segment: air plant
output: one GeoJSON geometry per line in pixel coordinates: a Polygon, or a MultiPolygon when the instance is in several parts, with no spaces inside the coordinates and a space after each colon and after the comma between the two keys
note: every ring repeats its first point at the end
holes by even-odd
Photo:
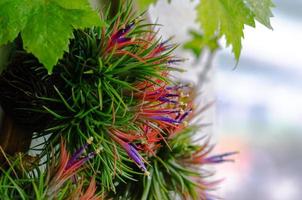
{"type": "MultiPolygon", "coordinates": [[[[196,130],[190,123],[197,112],[194,105],[196,94],[193,84],[179,83],[173,80],[170,74],[175,71],[183,71],[176,66],[182,60],[172,54],[177,45],[171,44],[171,39],[162,40],[154,29],[156,25],[146,23],[142,17],[133,15],[131,11],[131,4],[127,1],[127,5],[121,8],[113,20],[104,13],[104,19],[108,25],[106,28],[94,27],[82,30],[74,30],[74,38],[70,41],[69,50],[57,64],[50,76],[34,56],[25,52],[21,42],[12,55],[18,60],[12,60],[8,68],[0,77],[0,102],[24,128],[28,127],[35,133],[34,138],[40,138],[50,134],[49,139],[37,146],[42,150],[39,158],[46,158],[48,165],[47,172],[33,178],[33,190],[42,197],[50,199],[64,199],[68,194],[70,198],[81,199],[99,199],[94,193],[105,192],[108,198],[121,199],[171,199],[176,195],[183,198],[206,199],[215,184],[204,180],[211,174],[200,170],[204,165],[228,161],[227,157],[233,153],[214,156],[208,156],[210,149],[208,143],[196,144],[191,140],[196,130]],[[59,165],[56,161],[59,149],[61,151],[59,165]],[[61,143],[61,148],[54,148],[52,155],[48,156],[53,146],[58,147],[61,143]],[[86,192],[82,192],[83,185],[87,186],[86,192]],[[46,184],[36,184],[37,179],[46,184]],[[67,152],[75,152],[71,158],[67,152]]],[[[30,190],[23,192],[19,192],[21,196],[30,190]]]]}
{"type": "Polygon", "coordinates": [[[93,200],[101,200],[101,194],[96,194],[97,190],[95,179],[96,178],[92,177],[89,184],[83,180],[78,181],[77,179],[81,177],[81,172],[84,168],[86,162],[98,154],[99,150],[94,151],[84,155],[84,151],[91,143],[93,139],[89,138],[84,146],[78,149],[72,156],[67,152],[65,143],[62,139],[59,149],[60,149],[60,154],[59,159],[54,155],[52,155],[52,161],[46,164],[46,169],[43,173],[38,167],[33,169],[19,168],[18,165],[23,165],[23,161],[26,157],[9,158],[10,165],[8,169],[2,169],[3,174],[0,179],[1,186],[0,187],[0,193],[6,196],[2,198],[13,199],[21,198],[26,199],[70,199],[93,200]],[[86,190],[83,188],[86,187],[86,190]]]}
{"type": "MultiPolygon", "coordinates": [[[[47,170],[46,189],[45,198],[50,199],[54,199],[60,191],[63,186],[66,182],[72,178],[76,183],[76,176],[79,171],[88,160],[94,158],[99,152],[99,150],[94,151],[89,153],[85,156],[81,157],[87,147],[91,144],[93,139],[89,138],[86,143],[80,148],[70,157],[66,149],[64,141],[61,142],[60,153],[60,160],[58,164],[54,159],[47,170]]],[[[93,184],[88,187],[94,188],[96,184],[93,184]]],[[[82,187],[82,183],[81,185],[78,187],[82,187]]],[[[91,190],[93,189],[88,189],[91,190]]]]}
{"type": "MultiPolygon", "coordinates": [[[[156,153],[150,154],[147,167],[148,172],[148,176],[139,176],[137,181],[130,181],[126,184],[120,183],[117,189],[118,193],[111,194],[112,199],[175,199],[179,198],[184,199],[199,199],[203,200],[218,199],[212,192],[222,180],[214,180],[210,178],[213,174],[206,166],[227,162],[231,162],[234,160],[230,157],[238,152],[231,152],[215,155],[211,155],[211,151],[215,147],[209,143],[209,139],[202,137],[199,139],[195,139],[198,132],[204,126],[198,125],[184,124],[174,124],[169,122],[163,124],[162,128],[167,135],[164,140],[160,138],[154,141],[160,145],[156,149],[156,153]]],[[[174,119],[180,118],[178,116],[184,116],[189,120],[197,118],[200,113],[196,113],[193,104],[188,114],[182,113],[177,113],[174,119]]],[[[147,153],[149,149],[140,148],[147,153]]],[[[179,86],[168,87],[168,89],[173,88],[178,88],[179,86]]],[[[194,88],[190,86],[191,90],[194,88]]],[[[190,93],[195,93],[191,91],[190,93]]]]}

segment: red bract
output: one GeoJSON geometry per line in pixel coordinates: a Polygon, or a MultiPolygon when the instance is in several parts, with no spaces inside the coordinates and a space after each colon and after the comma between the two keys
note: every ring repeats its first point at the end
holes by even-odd
{"type": "Polygon", "coordinates": [[[70,194],[68,199],[73,200],[75,199],[80,200],[102,200],[104,197],[104,195],[97,195],[96,193],[97,189],[96,184],[94,176],[90,181],[89,185],[85,191],[83,187],[84,181],[81,181],[77,186],[75,190],[70,194]]]}
{"type": "Polygon", "coordinates": [[[193,109],[193,100],[189,98],[192,91],[192,87],[185,85],[167,86],[165,82],[161,80],[156,80],[153,82],[145,82],[139,83],[136,87],[141,91],[133,95],[141,102],[135,109],[137,113],[135,119],[135,123],[140,124],[141,129],[144,133],[145,141],[143,144],[139,144],[140,149],[153,154],[156,149],[161,146],[160,143],[176,133],[187,125],[186,119],[192,115],[193,109]]]}
{"type": "Polygon", "coordinates": [[[143,136],[142,135],[138,135],[137,133],[133,131],[129,131],[126,133],[120,130],[114,128],[110,128],[109,131],[112,135],[113,136],[117,137],[118,138],[128,142],[132,142],[143,138],[143,136]]]}
{"type": "Polygon", "coordinates": [[[110,37],[108,43],[107,48],[106,50],[108,51],[115,47],[117,44],[118,48],[117,46],[116,48],[118,49],[125,45],[131,40],[131,38],[127,38],[126,36],[131,29],[132,29],[135,24],[135,22],[134,21],[129,24],[124,27],[126,28],[122,28],[118,30],[117,29],[117,24],[119,23],[119,19],[118,19],[116,24],[110,37]],[[122,45],[120,46],[118,46],[118,45],[122,45]]]}
{"type": "Polygon", "coordinates": [[[50,195],[56,191],[70,178],[77,173],[77,172],[81,167],[84,163],[84,159],[81,159],[74,162],[69,166],[68,165],[69,160],[70,156],[67,152],[65,147],[65,143],[63,142],[61,142],[61,151],[59,164],[53,175],[50,180],[48,188],[48,192],[50,195]]]}
{"type": "Polygon", "coordinates": [[[113,29],[113,31],[109,37],[105,53],[109,53],[113,52],[115,54],[125,55],[126,54],[130,56],[134,57],[139,60],[143,62],[143,58],[142,58],[139,56],[126,50],[123,50],[123,48],[128,46],[139,45],[143,46],[142,41],[138,39],[129,37],[127,36],[128,34],[136,24],[136,22],[135,20],[124,26],[126,27],[118,29],[117,28],[117,24],[119,24],[119,18],[113,29]]]}
{"type": "Polygon", "coordinates": [[[91,179],[93,180],[91,180],[89,185],[85,192],[85,193],[80,196],[79,200],[101,200],[103,199],[99,196],[95,194],[97,188],[96,187],[96,183],[94,178],[91,179]]]}
{"type": "Polygon", "coordinates": [[[167,64],[172,61],[173,63],[172,57],[168,55],[163,56],[160,58],[161,54],[177,46],[173,44],[167,44],[170,39],[163,42],[156,41],[156,31],[155,33],[151,31],[144,37],[137,38],[130,35],[131,30],[138,24],[138,20],[134,20],[131,22],[125,25],[121,28],[118,28],[119,18],[113,28],[113,30],[109,37],[106,47],[105,53],[119,55],[127,55],[137,59],[138,60],[143,63],[145,63],[150,60],[154,58],[159,58],[151,63],[158,64],[167,64]],[[136,52],[131,52],[125,49],[128,47],[132,47],[136,46],[136,52]],[[144,52],[148,49],[148,53],[144,52]]]}
{"type": "Polygon", "coordinates": [[[155,155],[155,151],[160,147],[161,147],[160,141],[163,140],[161,133],[160,135],[160,130],[153,129],[146,125],[142,125],[142,129],[144,132],[145,140],[141,143],[137,145],[139,149],[147,153],[150,153],[151,155],[155,155]]]}
{"type": "Polygon", "coordinates": [[[84,146],[78,149],[73,156],[70,157],[69,153],[67,152],[65,143],[62,140],[60,150],[61,150],[59,163],[55,167],[55,162],[54,160],[52,164],[48,170],[48,174],[47,181],[48,185],[47,187],[47,191],[46,196],[50,199],[56,196],[59,191],[66,181],[67,181],[72,177],[76,175],[84,164],[90,159],[94,157],[97,154],[97,150],[96,152],[92,152],[85,156],[81,158],[80,157],[89,144],[93,141],[90,137],[84,145],[84,146]]]}

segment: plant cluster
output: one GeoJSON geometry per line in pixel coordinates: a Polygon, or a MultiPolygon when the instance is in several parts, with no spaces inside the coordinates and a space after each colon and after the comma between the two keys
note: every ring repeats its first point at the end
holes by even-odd
{"type": "Polygon", "coordinates": [[[200,108],[195,105],[196,89],[193,84],[180,82],[172,78],[172,73],[178,73],[182,71],[176,64],[184,61],[172,53],[177,46],[168,39],[161,38],[155,30],[157,24],[148,24],[142,15],[133,14],[131,1],[126,1],[126,5],[120,6],[115,17],[110,16],[109,11],[103,12],[101,20],[89,9],[86,0],[75,0],[71,7],[66,1],[51,0],[46,2],[29,1],[26,9],[17,3],[21,0],[6,1],[0,1],[0,12],[5,10],[7,19],[4,25],[0,17],[0,25],[11,32],[4,38],[0,33],[0,43],[13,40],[13,48],[7,67],[0,76],[0,102],[5,112],[11,116],[18,125],[34,134],[33,139],[44,140],[31,149],[42,151],[35,158],[26,154],[8,155],[1,151],[6,161],[1,167],[0,178],[0,198],[9,199],[149,199],[159,200],[180,198],[185,199],[199,199],[208,200],[214,198],[211,192],[219,182],[207,178],[213,174],[204,167],[208,165],[232,160],[227,157],[237,153],[233,152],[219,155],[209,155],[213,147],[206,136],[197,139],[197,133],[206,125],[192,123],[209,105],[200,108]],[[11,14],[10,5],[22,11],[34,11],[39,14],[33,15],[23,12],[11,14]],[[52,26],[58,28],[57,32],[63,31],[64,38],[46,31],[52,26]],[[46,18],[48,27],[37,27],[38,21],[46,18]],[[63,18],[70,19],[71,24],[61,23],[63,18]],[[63,57],[58,59],[63,46],[65,51],[63,57]],[[49,19],[55,12],[58,19],[49,19]],[[29,16],[22,19],[23,13],[29,16]],[[72,35],[69,42],[64,41],[72,35]],[[41,32],[46,34],[34,35],[41,32]]]}

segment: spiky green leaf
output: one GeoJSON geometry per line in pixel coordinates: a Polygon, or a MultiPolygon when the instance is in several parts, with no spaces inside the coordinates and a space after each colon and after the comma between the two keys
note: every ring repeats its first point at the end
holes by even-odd
{"type": "Polygon", "coordinates": [[[273,17],[273,14],[271,10],[274,6],[273,2],[270,0],[247,0],[247,3],[252,11],[255,15],[255,19],[267,27],[271,29],[272,29],[271,23],[270,22],[270,18],[273,17]]]}
{"type": "Polygon", "coordinates": [[[52,71],[53,67],[62,56],[64,52],[68,50],[68,46],[69,40],[72,36],[73,28],[81,28],[93,26],[101,26],[103,24],[98,15],[90,6],[87,0],[76,0],[72,1],[64,0],[51,0],[47,1],[29,0],[2,0],[0,3],[0,45],[6,43],[15,39],[21,31],[25,49],[34,54],[47,69],[50,74],[52,71]]]}
{"type": "Polygon", "coordinates": [[[209,39],[216,34],[220,36],[225,36],[227,44],[232,46],[232,49],[236,59],[238,60],[240,55],[241,47],[241,39],[244,36],[243,31],[245,25],[255,26],[254,15],[242,0],[201,0],[196,9],[197,9],[198,15],[197,19],[201,26],[204,32],[205,38],[209,39]]]}

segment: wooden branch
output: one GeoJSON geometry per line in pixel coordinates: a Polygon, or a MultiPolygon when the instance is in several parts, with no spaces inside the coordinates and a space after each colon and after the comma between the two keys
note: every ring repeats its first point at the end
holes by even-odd
{"type": "MultiPolygon", "coordinates": [[[[25,130],[21,128],[15,123],[14,122],[11,117],[5,114],[2,117],[0,132],[0,145],[3,150],[9,155],[13,155],[19,152],[25,152],[29,149],[31,141],[32,135],[32,133],[25,130]]],[[[0,162],[1,160],[2,162],[3,158],[2,152],[0,155],[0,162]]]]}

